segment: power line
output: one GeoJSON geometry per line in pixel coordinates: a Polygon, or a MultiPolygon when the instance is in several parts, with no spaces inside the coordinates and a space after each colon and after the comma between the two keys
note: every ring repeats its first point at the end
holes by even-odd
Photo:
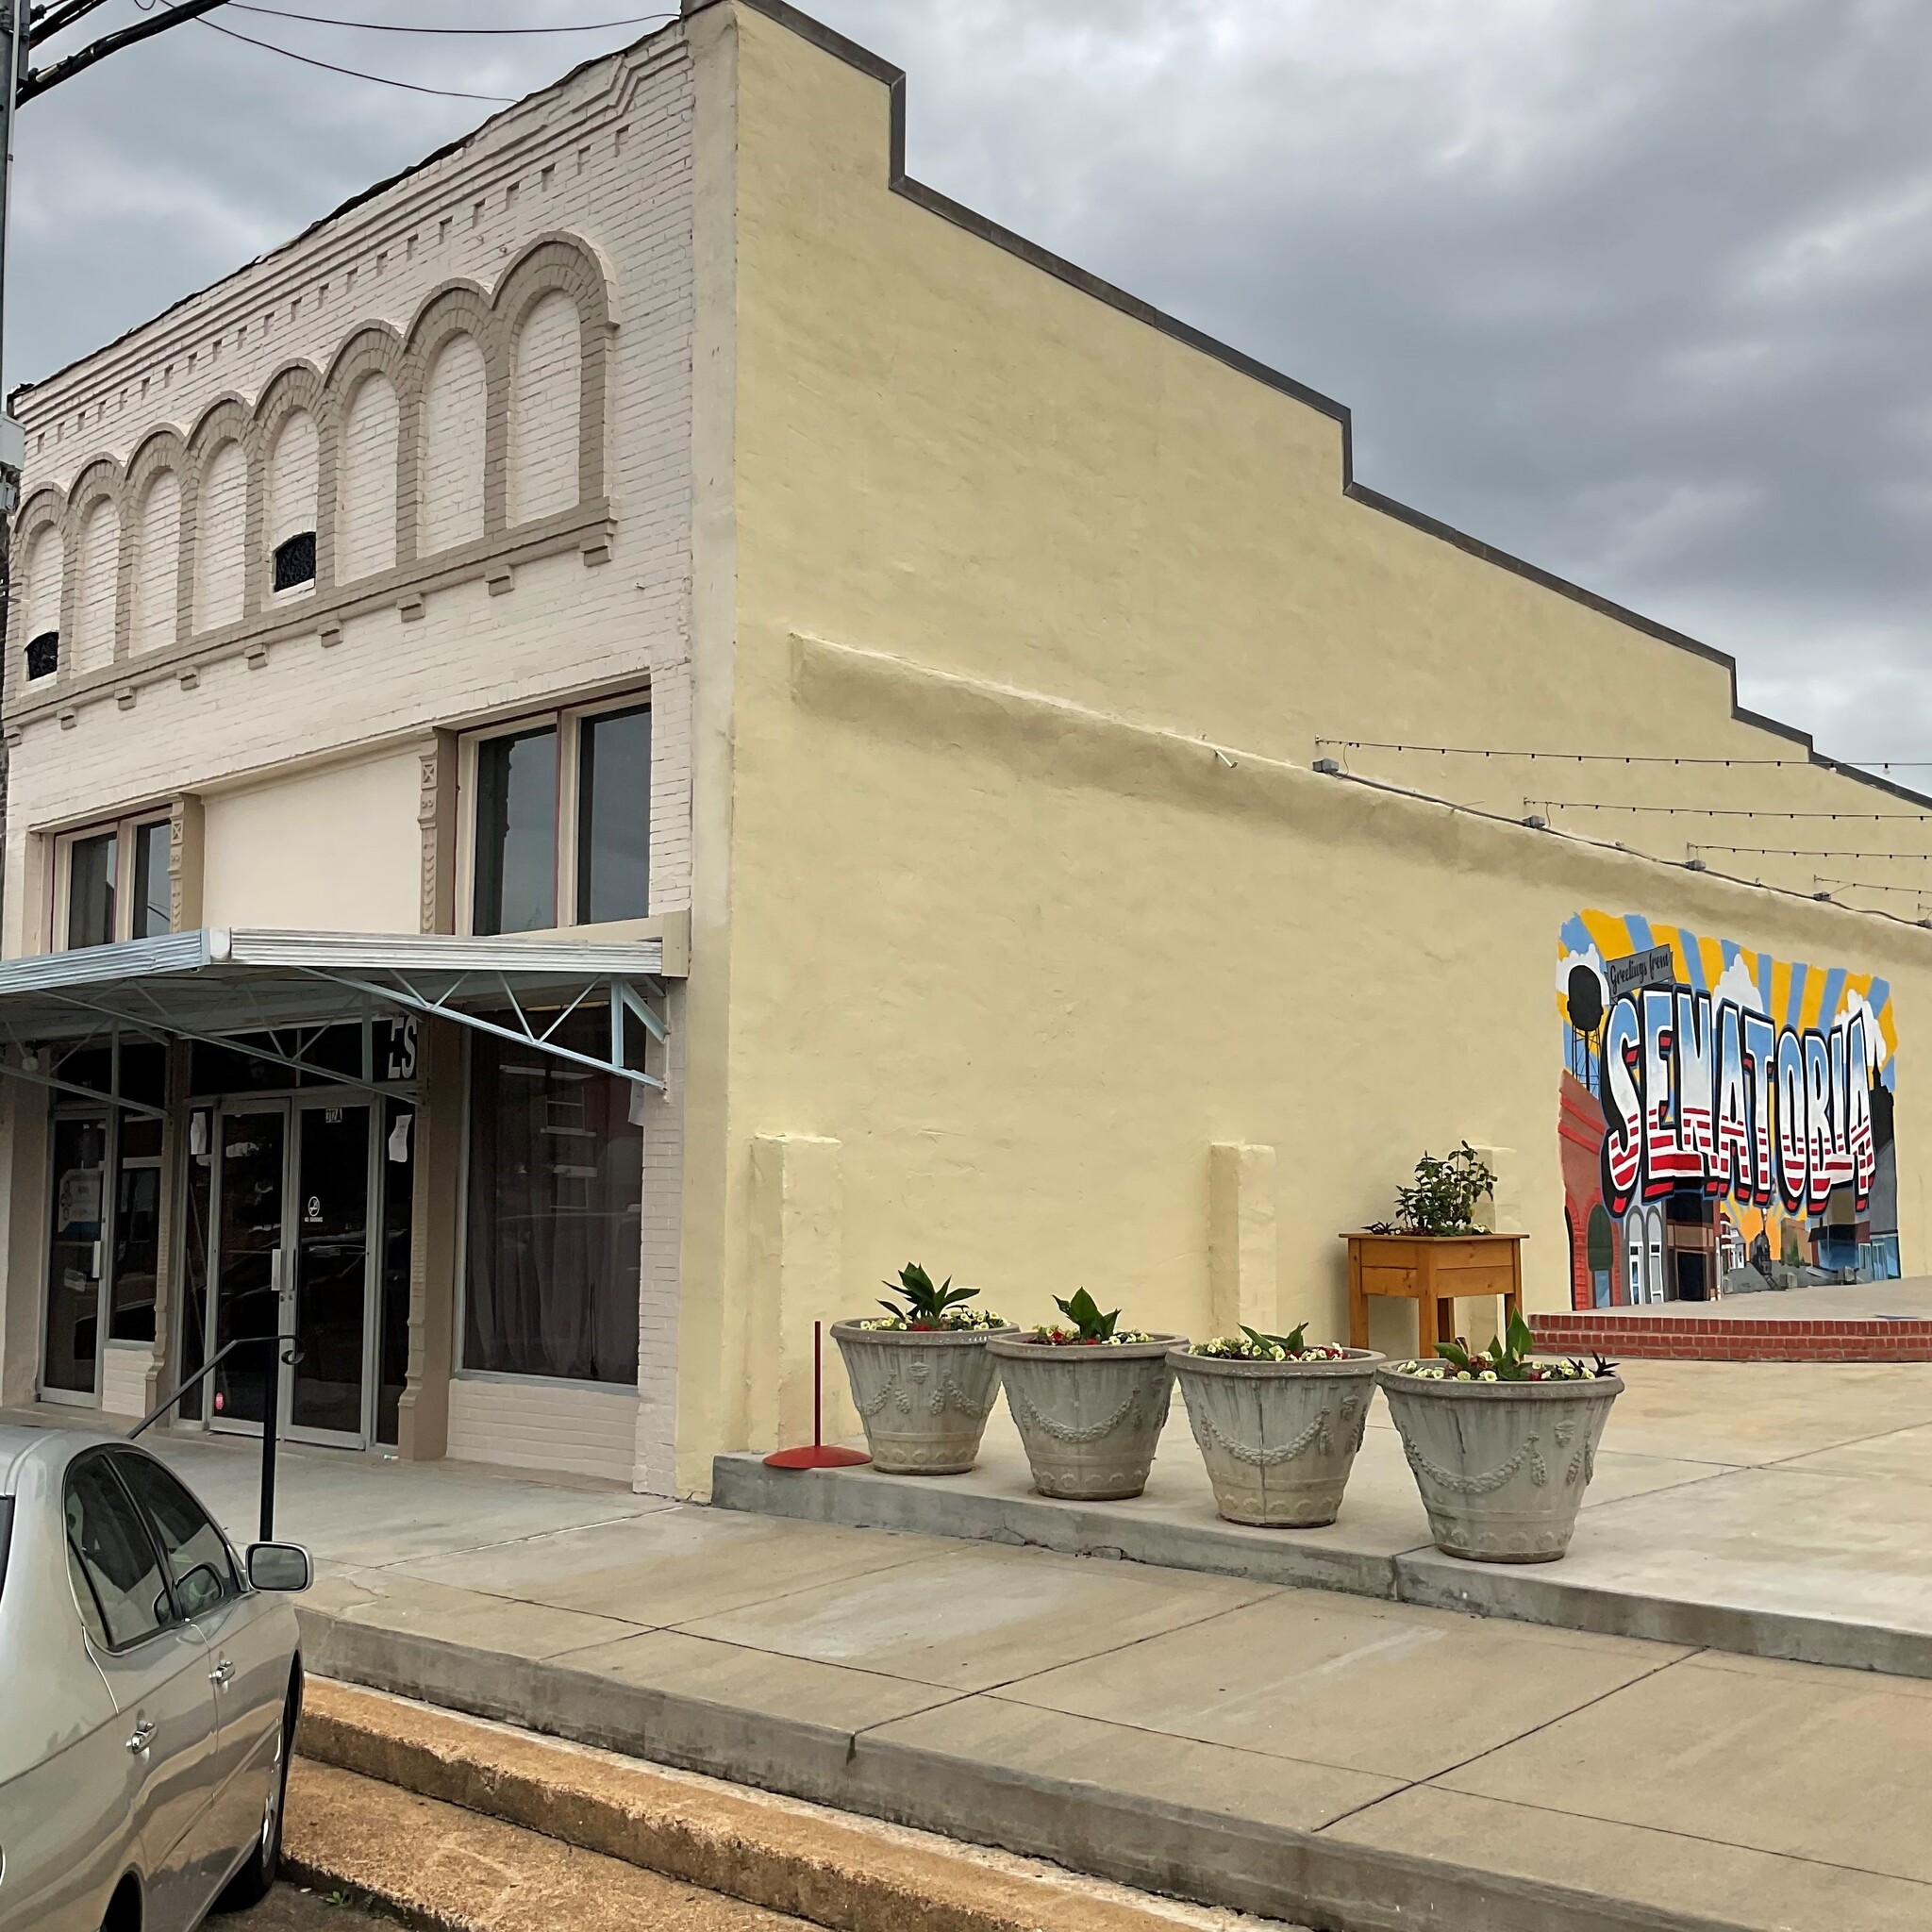
{"type": "Polygon", "coordinates": [[[258,40],[205,19],[198,23],[210,30],[257,48],[275,54],[306,65],[336,74],[422,94],[506,105],[513,104],[516,97],[500,96],[425,86],[342,66],[296,52],[291,49],[258,40]]]}
{"type": "MultiPolygon", "coordinates": [[[[1809,758],[1757,758],[1650,754],[1620,754],[1472,747],[1319,738],[1313,741],[1318,748],[1358,749],[1490,758],[1510,758],[1584,763],[1724,767],[1792,767],[1817,769],[1820,760],[1809,758]]],[[[1932,760],[1874,760],[1838,759],[1840,765],[1874,766],[1879,769],[1932,768],[1932,760]]]]}
{"type": "Polygon", "coordinates": [[[398,34],[433,36],[515,37],[599,32],[622,27],[678,19],[676,12],[660,12],[591,23],[561,25],[504,27],[500,26],[466,27],[431,26],[361,21],[327,16],[317,16],[267,6],[248,4],[248,0],[227,0],[231,9],[293,21],[358,30],[398,34]]]}

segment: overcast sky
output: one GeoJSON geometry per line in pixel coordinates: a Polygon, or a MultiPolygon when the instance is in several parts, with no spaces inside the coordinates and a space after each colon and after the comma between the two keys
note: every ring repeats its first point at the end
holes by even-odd
{"type": "MultiPolygon", "coordinates": [[[[1932,6],[1909,0],[820,0],[808,9],[909,70],[909,166],[930,183],[1353,407],[1362,480],[1736,655],[1744,701],[1810,729],[1839,756],[1932,759],[1932,6]]],[[[490,104],[418,96],[305,68],[192,25],[116,58],[24,110],[18,145],[7,381],[39,376],[227,271],[489,113],[490,104]]],[[[323,59],[450,89],[515,96],[643,29],[521,40],[428,39],[298,24],[228,7],[215,20],[323,59]]],[[[374,22],[471,26],[609,20],[648,0],[274,0],[280,8],[374,22]]],[[[139,18],[137,0],[112,0],[90,27],[139,18]]]]}

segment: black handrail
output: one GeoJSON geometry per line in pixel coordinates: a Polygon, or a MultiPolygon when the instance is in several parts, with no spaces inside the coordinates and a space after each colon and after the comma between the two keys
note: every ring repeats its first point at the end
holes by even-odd
{"type": "Polygon", "coordinates": [[[128,1441],[138,1437],[196,1388],[228,1357],[246,1348],[267,1348],[267,1358],[263,1373],[262,1465],[259,1496],[259,1541],[274,1541],[275,1474],[282,1366],[293,1366],[303,1357],[297,1337],[278,1334],[265,1337],[242,1337],[226,1343],[199,1370],[126,1433],[128,1441]]]}

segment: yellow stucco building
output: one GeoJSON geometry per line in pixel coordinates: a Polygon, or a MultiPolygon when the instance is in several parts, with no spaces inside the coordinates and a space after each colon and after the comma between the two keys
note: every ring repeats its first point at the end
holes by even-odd
{"type": "MultiPolygon", "coordinates": [[[[1381,497],[1352,478],[1347,411],[905,177],[903,75],[775,0],[687,0],[686,15],[613,67],[679,76],[653,111],[599,62],[519,108],[538,135],[493,165],[561,193],[595,119],[607,199],[529,226],[579,234],[611,287],[609,475],[594,505],[610,581],[653,581],[632,542],[645,467],[626,472],[629,389],[661,366],[625,360],[660,317],[661,258],[621,256],[624,211],[675,179],[689,316],[665,362],[689,388],[666,445],[685,478],[664,635],[626,646],[621,610],[595,662],[538,669],[544,625],[585,635],[571,576],[484,683],[274,757],[342,761],[388,730],[448,735],[624,686],[625,648],[653,708],[652,834],[681,824],[631,937],[658,942],[678,1159],[650,1164],[658,1116],[644,1111],[646,1253],[635,1481],[702,1495],[720,1450],[766,1446],[808,1428],[811,1324],[869,1307],[878,1280],[913,1257],[1027,1321],[1082,1284],[1140,1324],[1191,1333],[1346,1320],[1341,1230],[1386,1212],[1419,1153],[1466,1140],[1494,1152],[1498,1217],[1524,1230],[1531,1308],[1649,1291],[1588,1218],[1594,1147],[1565,1170],[1565,1078],[1602,1109],[1601,1052],[1613,1024],[1564,991],[1579,965],[1655,1032],[1679,1011],[1641,997],[1681,988],[1691,1041],[1639,1039],[1655,1061],[1638,1199],[1755,1197],[1795,1173],[1810,1265],[1891,1273],[1924,1256],[1932,1085],[1919,1084],[1917,1020],[1932,1009],[1932,936],[1910,920],[1819,900],[1803,837],[1750,838],[1706,816],[1707,840],[1792,852],[1701,857],[1663,808],[1860,813],[1908,887],[1927,802],[1817,757],[1802,733],[1739,710],[1729,659],[1381,497]],[[1800,1041],[1796,1148],[1730,1181],[1718,1169],[1726,1023],[1754,1002],[1800,1041]],[[1863,1168],[1847,1083],[1877,1096],[1863,1168]],[[1805,1035],[1824,1041],[1825,1100],[1807,1085],[1805,1035]],[[1687,1167],[1648,1164],[1670,1133],[1687,1167]]],[[[435,1195],[419,1191],[407,1413],[432,1411],[439,1377],[463,1418],[462,1242],[435,1195]]],[[[23,725],[8,855],[10,902],[44,890],[42,842],[131,802],[100,775],[41,808],[36,772],[71,771],[75,735],[48,700],[23,725]]],[[[460,936],[477,835],[463,810],[459,760],[454,805],[394,828],[426,869],[421,933],[460,936]]],[[[492,651],[502,625],[485,543],[458,633],[492,651]]],[[[10,1306],[42,1293],[21,1272],[48,1238],[15,1188],[10,1306]]],[[[213,742],[140,779],[138,804],[195,791],[213,742]]],[[[30,437],[72,404],[84,364],[25,399],[30,437]]],[[[426,624],[462,587],[396,581],[426,624]]],[[[10,911],[10,956],[61,943],[10,911]]],[[[34,458],[63,489],[91,444],[34,458]]],[[[595,942],[580,909],[555,917],[559,939],[595,942]]],[[[101,683],[134,687],[131,645],[101,683]]],[[[33,699],[9,664],[9,718],[33,699]]],[[[16,1308],[14,1361],[37,1347],[16,1308]]]]}

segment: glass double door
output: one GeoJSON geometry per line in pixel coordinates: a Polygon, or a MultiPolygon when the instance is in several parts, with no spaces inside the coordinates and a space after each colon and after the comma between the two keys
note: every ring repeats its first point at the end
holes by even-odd
{"type": "MultiPolygon", "coordinates": [[[[211,1208],[208,1355],[244,1337],[293,1336],[300,1358],[282,1371],[279,1427],[300,1439],[360,1445],[371,1435],[377,1301],[371,1207],[376,1192],[376,1149],[369,1103],[249,1100],[224,1104],[213,1115],[215,1186],[211,1208]]],[[[266,1349],[245,1349],[215,1369],[208,1421],[216,1429],[258,1431],[264,1414],[266,1349]]]]}

